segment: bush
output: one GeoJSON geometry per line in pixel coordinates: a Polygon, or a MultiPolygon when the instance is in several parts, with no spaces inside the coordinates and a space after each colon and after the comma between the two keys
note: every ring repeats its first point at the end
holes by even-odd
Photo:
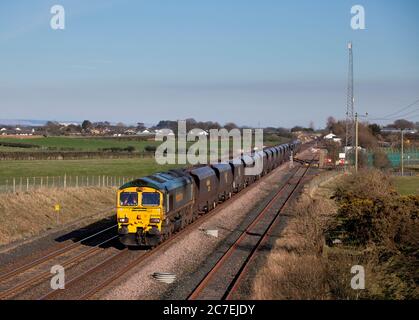
{"type": "Polygon", "coordinates": [[[144,150],[148,152],[155,152],[157,148],[157,147],[152,145],[149,145],[145,146],[144,150]]]}
{"type": "Polygon", "coordinates": [[[405,240],[413,234],[412,229],[417,223],[417,219],[419,212],[419,196],[413,196],[403,197],[398,195],[395,191],[390,177],[377,170],[363,171],[347,177],[336,189],[334,196],[340,206],[338,212],[338,228],[344,235],[344,240],[351,244],[361,245],[365,245],[371,242],[391,250],[397,249],[404,242],[412,240],[405,240]]]}
{"type": "Polygon", "coordinates": [[[24,143],[14,142],[0,142],[0,146],[10,147],[21,148],[38,148],[41,146],[37,145],[24,143]]]}
{"type": "Polygon", "coordinates": [[[374,199],[397,194],[394,187],[390,176],[378,170],[372,169],[373,170],[362,169],[356,174],[347,175],[336,188],[334,195],[334,199],[341,202],[348,201],[355,198],[360,199],[374,199]]]}
{"type": "Polygon", "coordinates": [[[378,150],[373,153],[373,164],[375,168],[382,169],[388,169],[391,167],[391,163],[388,158],[386,153],[381,150],[378,150]]]}

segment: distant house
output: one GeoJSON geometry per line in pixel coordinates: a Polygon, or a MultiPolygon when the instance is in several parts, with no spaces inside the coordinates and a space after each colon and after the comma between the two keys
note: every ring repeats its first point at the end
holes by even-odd
{"type": "MultiPolygon", "coordinates": [[[[402,131],[399,129],[388,127],[381,129],[381,132],[386,133],[399,133],[402,131]]],[[[417,130],[415,129],[405,129],[403,130],[405,134],[416,134],[417,132],[417,130]]]]}
{"type": "Polygon", "coordinates": [[[199,136],[207,136],[208,134],[209,133],[204,130],[200,129],[191,129],[193,130],[189,131],[189,134],[191,134],[199,136]]]}
{"type": "Polygon", "coordinates": [[[123,132],[127,135],[133,135],[137,133],[135,131],[131,129],[128,129],[123,132]]]}
{"type": "Polygon", "coordinates": [[[153,133],[147,129],[146,129],[142,131],[139,131],[135,134],[140,135],[146,136],[148,135],[152,135],[153,133]]]}
{"type": "Polygon", "coordinates": [[[332,133],[329,133],[329,134],[323,137],[326,140],[331,140],[335,142],[341,143],[342,141],[342,139],[338,137],[336,137],[338,136],[332,133]]]}

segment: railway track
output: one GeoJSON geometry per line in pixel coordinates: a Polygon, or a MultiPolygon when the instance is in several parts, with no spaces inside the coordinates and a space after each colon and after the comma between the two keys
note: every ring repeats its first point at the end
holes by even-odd
{"type": "MultiPolygon", "coordinates": [[[[94,297],[126,274],[131,270],[141,265],[173,243],[178,238],[195,229],[227,206],[238,197],[244,196],[258,186],[260,182],[266,179],[276,171],[276,169],[239,193],[234,195],[231,199],[220,204],[216,208],[185,227],[170,238],[156,247],[146,251],[133,251],[126,249],[109,256],[112,251],[107,252],[107,257],[99,262],[92,265],[85,271],[86,268],[81,267],[82,271],[77,273],[65,283],[65,290],[52,290],[46,291],[44,286],[42,294],[36,294],[30,293],[35,298],[43,300],[62,299],[89,299],[94,297]]],[[[111,230],[117,226],[111,226],[76,242],[57,249],[40,258],[23,265],[0,276],[0,285],[5,281],[23,274],[51,260],[78,248],[85,246],[85,241],[90,241],[99,235],[111,230]]],[[[0,299],[14,297],[38,285],[51,277],[48,267],[48,271],[42,272],[35,275],[13,287],[0,292],[0,299]]],[[[65,267],[76,265],[82,261],[89,260],[98,253],[100,252],[100,246],[110,241],[114,240],[117,236],[113,232],[114,236],[85,251],[70,258],[59,264],[65,267]]],[[[297,167],[291,170],[291,176],[294,176],[300,169],[297,167]]],[[[287,180],[281,189],[286,188],[290,180],[287,180]]]]}
{"type": "MultiPolygon", "coordinates": [[[[248,187],[241,192],[232,196],[232,198],[220,204],[213,210],[191,223],[168,239],[154,248],[140,253],[132,260],[126,264],[122,262],[127,254],[128,250],[120,252],[112,256],[72,279],[66,282],[66,290],[58,290],[52,291],[40,298],[41,300],[63,299],[61,298],[84,300],[90,299],[124,276],[133,269],[140,266],[157,254],[172,244],[178,238],[187,234],[222,210],[238,197],[250,192],[259,185],[259,182],[267,178],[276,171],[275,170],[270,173],[248,187]],[[98,274],[104,274],[106,269],[114,271],[104,280],[98,283],[96,281],[93,286],[88,288],[77,295],[71,295],[68,290],[80,291],[76,289],[88,282],[98,274]]],[[[294,171],[299,171],[295,167],[294,171]]]]}
{"type": "MultiPolygon", "coordinates": [[[[272,231],[278,223],[282,212],[293,197],[306,176],[310,168],[310,166],[300,168],[290,177],[285,185],[279,189],[273,197],[237,239],[204,277],[190,294],[187,300],[218,300],[231,299],[233,294],[235,293],[248,269],[250,264],[269,237],[272,231]]],[[[313,158],[310,163],[315,159],[313,158]]]]}
{"type": "MultiPolygon", "coordinates": [[[[103,240],[97,239],[99,236],[104,235],[111,230],[116,228],[116,224],[108,227],[75,242],[56,249],[42,257],[34,260],[1,275],[0,278],[0,284],[3,284],[21,276],[26,272],[41,266],[46,263],[56,258],[69,253],[79,248],[85,247],[88,242],[94,240],[99,240],[99,243],[95,244],[89,249],[77,254],[71,258],[67,259],[59,264],[65,267],[84,259],[98,252],[103,244],[110,242],[116,238],[115,233],[111,234],[111,238],[107,237],[103,240]]],[[[49,268],[46,271],[29,276],[27,280],[25,280],[10,288],[5,289],[0,292],[0,299],[3,299],[14,296],[18,294],[43,280],[51,275],[49,268]]]]}

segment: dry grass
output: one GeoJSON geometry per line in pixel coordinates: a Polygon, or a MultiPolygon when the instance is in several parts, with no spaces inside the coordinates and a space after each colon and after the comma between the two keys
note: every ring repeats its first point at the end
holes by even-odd
{"type": "MultiPolygon", "coordinates": [[[[310,191],[306,191],[299,199],[290,206],[291,217],[281,236],[276,242],[274,247],[268,257],[266,264],[258,273],[253,284],[251,299],[295,299],[299,300],[316,299],[328,299],[327,278],[327,267],[322,256],[324,241],[323,233],[336,210],[334,201],[309,197],[310,191]]],[[[330,192],[329,187],[323,188],[322,192],[330,192]]]]}
{"type": "Polygon", "coordinates": [[[95,216],[99,214],[110,215],[115,204],[115,190],[111,188],[91,188],[48,189],[30,192],[25,192],[13,194],[0,194],[0,245],[6,244],[13,241],[37,235],[49,229],[57,227],[57,214],[54,210],[54,205],[59,204],[61,208],[59,215],[59,226],[85,218],[95,216]]]}

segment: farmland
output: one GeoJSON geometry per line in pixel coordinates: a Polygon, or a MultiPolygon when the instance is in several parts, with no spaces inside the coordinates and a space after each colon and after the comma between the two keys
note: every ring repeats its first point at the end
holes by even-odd
{"type": "Polygon", "coordinates": [[[85,137],[87,138],[69,137],[33,137],[29,138],[0,138],[0,142],[29,144],[35,146],[32,148],[24,148],[4,146],[0,146],[0,151],[31,151],[58,150],[87,151],[99,151],[106,148],[126,148],[130,146],[134,147],[136,151],[143,152],[146,146],[156,146],[160,144],[160,142],[152,140],[146,140],[142,138],[135,137],[131,138],[112,138],[114,137],[105,138],[85,137]]]}
{"type": "MultiPolygon", "coordinates": [[[[157,146],[162,142],[158,141],[155,141],[153,137],[149,139],[134,136],[130,137],[103,137],[99,138],[95,137],[49,137],[34,136],[21,138],[13,137],[4,137],[0,138],[0,151],[37,151],[41,152],[46,150],[81,151],[98,151],[111,148],[121,148],[134,147],[136,152],[144,152],[146,146],[157,146]],[[34,146],[31,148],[25,147],[25,148],[6,146],[2,146],[1,143],[27,144],[34,146]]],[[[269,146],[288,142],[290,139],[285,138],[275,135],[265,135],[265,144],[269,146]]],[[[187,142],[188,146],[194,142],[187,142]]]]}

